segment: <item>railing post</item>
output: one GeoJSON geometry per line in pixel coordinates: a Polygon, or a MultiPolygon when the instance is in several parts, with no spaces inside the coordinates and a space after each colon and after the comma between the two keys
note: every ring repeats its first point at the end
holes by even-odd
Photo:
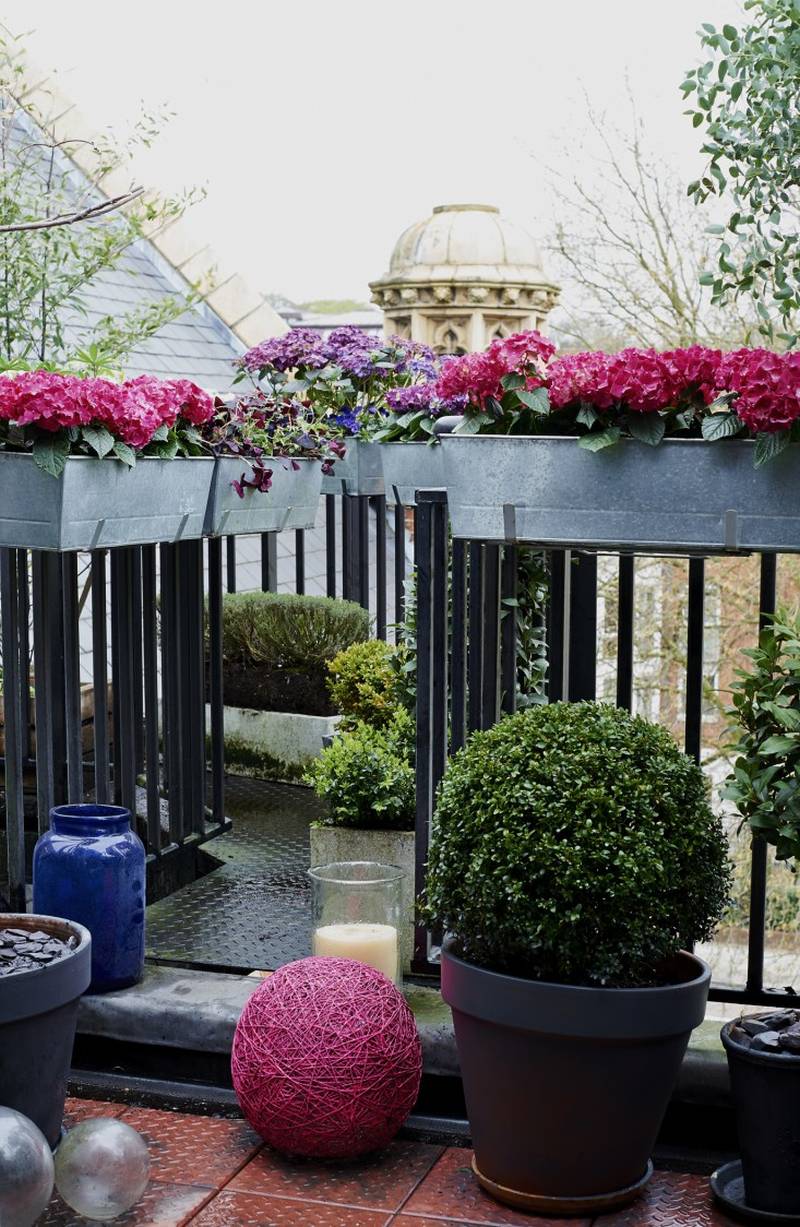
{"type": "Polygon", "coordinates": [[[6,826],[9,903],[14,910],[26,911],[24,797],[23,793],[24,719],[23,688],[28,689],[27,661],[23,667],[20,657],[21,640],[18,554],[16,549],[2,548],[0,552],[0,601],[2,616],[4,731],[6,826]]]}
{"type": "Polygon", "coordinates": [[[570,558],[569,593],[569,626],[568,697],[571,701],[592,700],[596,697],[597,625],[597,559],[595,554],[571,553],[570,558]]]}

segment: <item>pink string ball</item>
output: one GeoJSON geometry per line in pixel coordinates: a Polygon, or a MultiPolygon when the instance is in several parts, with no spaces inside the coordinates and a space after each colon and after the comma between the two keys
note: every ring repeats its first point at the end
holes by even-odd
{"type": "Polygon", "coordinates": [[[401,993],[382,973],[360,962],[344,958],[310,957],[288,964],[264,981],[245,1006],[235,1032],[231,1063],[234,1087],[245,1117],[272,1148],[289,1155],[322,1158],[351,1158],[386,1146],[406,1119],[417,1097],[422,1073],[421,1046],[414,1018],[401,993]]]}

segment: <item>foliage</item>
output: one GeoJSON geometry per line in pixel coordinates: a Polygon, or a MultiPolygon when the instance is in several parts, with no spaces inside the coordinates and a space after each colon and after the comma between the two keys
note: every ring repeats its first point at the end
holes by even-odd
{"type": "Polygon", "coordinates": [[[415,814],[415,777],[411,762],[414,732],[413,720],[404,708],[396,708],[390,721],[380,728],[359,721],[350,731],[337,733],[332,742],[308,769],[306,779],[320,796],[329,802],[330,810],[326,825],[368,828],[413,829],[415,814]]]}
{"type": "Polygon", "coordinates": [[[749,670],[737,670],[732,711],[741,727],[732,774],[722,795],[733,802],[754,833],[776,847],[776,860],[796,860],[800,854],[800,617],[782,611],[773,618],[760,634],[758,647],[743,652],[753,662],[749,670]]]}
{"type": "Polygon", "coordinates": [[[329,598],[285,593],[254,592],[250,593],[225,594],[223,598],[223,653],[226,660],[246,665],[264,665],[269,667],[304,670],[323,665],[334,658],[344,649],[368,636],[370,629],[370,613],[354,602],[329,598]]]}
{"type": "Polygon", "coordinates": [[[726,23],[720,30],[705,22],[700,32],[701,45],[708,57],[701,66],[688,72],[682,86],[684,97],[692,99],[690,114],[695,128],[704,128],[703,153],[709,156],[703,176],[689,185],[689,196],[700,203],[714,196],[730,202],[732,209],[725,223],[708,227],[718,237],[717,270],[705,272],[702,280],[712,288],[713,301],[723,303],[740,294],[754,298],[766,332],[773,335],[772,316],[777,313],[790,340],[794,342],[800,301],[800,235],[797,222],[800,205],[800,131],[797,102],[800,85],[800,8],[795,0],[744,0],[750,23],[738,27],[726,23]]]}
{"type": "Polygon", "coordinates": [[[31,452],[37,465],[52,476],[60,476],[70,455],[110,456],[132,467],[139,452],[169,459],[177,454],[194,455],[204,451],[198,429],[213,413],[213,399],[189,380],[162,380],[146,375],[120,384],[101,378],[85,378],[43,370],[0,375],[0,449],[31,452]]]}
{"type": "Polygon", "coordinates": [[[516,610],[516,655],[517,691],[516,704],[518,709],[546,701],[545,685],[548,669],[546,628],[544,615],[549,591],[549,574],[546,555],[539,551],[524,547],[518,547],[517,575],[518,587],[516,598],[505,598],[502,605],[509,607],[513,603],[516,610]]]}
{"type": "Polygon", "coordinates": [[[435,360],[432,351],[419,343],[397,337],[386,339],[377,338],[354,325],[334,329],[325,339],[313,328],[294,328],[283,336],[266,340],[246,353],[241,360],[238,380],[251,377],[267,398],[279,405],[294,398],[301,399],[337,438],[371,438],[381,427],[388,410],[387,396],[393,389],[405,389],[434,378],[435,360]]]}
{"type": "MultiPolygon", "coordinates": [[[[796,394],[800,372],[800,355],[755,348],[724,352],[697,346],[669,351],[629,348],[612,355],[600,351],[571,354],[550,360],[542,356],[536,371],[498,377],[504,390],[500,399],[492,390],[490,377],[477,363],[462,365],[458,383],[467,399],[464,414],[454,433],[579,435],[579,445],[591,451],[603,450],[626,436],[655,447],[667,436],[678,434],[716,440],[743,434],[756,439],[754,458],[756,467],[779,453],[792,440],[800,437],[800,400],[796,394]]],[[[445,382],[446,366],[437,386],[444,395],[454,381],[445,382]]],[[[531,333],[509,338],[505,345],[530,337],[531,333]]],[[[466,355],[471,359],[490,356],[486,355],[466,355]]]]}
{"type": "Polygon", "coordinates": [[[316,417],[313,411],[296,400],[271,401],[260,388],[251,394],[240,398],[229,408],[223,405],[204,430],[204,440],[215,455],[239,456],[250,465],[251,477],[244,476],[232,484],[241,498],[247,486],[265,494],[271,489],[273,470],[267,466],[271,458],[279,457],[290,460],[295,469],[297,459],[321,459],[323,473],[332,473],[334,460],[345,455],[344,445],[334,437],[330,427],[316,417]]]}
{"type": "Polygon", "coordinates": [[[564,287],[558,311],[548,321],[550,331],[568,349],[613,351],[629,345],[669,349],[696,344],[725,347],[750,343],[759,321],[750,301],[713,305],[709,288],[700,284],[700,275],[709,265],[716,241],[703,230],[713,216],[688,200],[678,166],[648,145],[647,134],[630,95],[630,123],[618,128],[609,116],[595,112],[588,97],[583,110],[587,118],[586,156],[571,160],[568,172],[547,171],[547,191],[557,204],[558,219],[549,257],[564,287]]]}
{"type": "Polygon", "coordinates": [[[643,985],[657,981],[659,962],[692,943],[709,938],[727,903],[730,872],[722,826],[709,807],[701,768],[680,752],[666,730],[608,705],[555,703],[531,707],[472,737],[451,761],[439,788],[429,863],[426,912],[451,932],[465,958],[498,971],[574,984],[643,985]]]}
{"type": "MultiPolygon", "coordinates": [[[[87,291],[96,277],[122,266],[130,246],[145,235],[174,221],[198,196],[189,192],[167,198],[143,193],[121,211],[100,220],[0,234],[0,368],[51,367],[96,375],[113,374],[131,350],[185,312],[196,293],[168,295],[132,309],[90,321],[87,312],[87,291]]],[[[56,121],[24,97],[27,68],[23,43],[6,35],[0,44],[0,226],[36,223],[107,199],[101,186],[110,175],[123,173],[138,148],[152,145],[164,117],[145,112],[139,117],[130,140],[117,147],[104,138],[91,143],[67,137],[56,131],[56,121]],[[79,157],[82,169],[78,172],[72,158],[79,157]]]]}
{"type": "Polygon", "coordinates": [[[339,728],[352,728],[361,721],[376,728],[383,728],[391,722],[402,703],[401,676],[398,671],[399,649],[381,640],[374,639],[353,643],[337,654],[328,664],[328,686],[333,704],[343,718],[339,728]]]}

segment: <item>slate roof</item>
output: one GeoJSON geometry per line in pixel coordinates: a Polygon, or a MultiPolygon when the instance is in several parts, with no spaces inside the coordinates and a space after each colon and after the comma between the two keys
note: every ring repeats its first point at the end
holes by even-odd
{"type": "MultiPolygon", "coordinates": [[[[199,302],[132,351],[122,366],[126,375],[151,374],[166,378],[190,378],[211,392],[223,392],[230,388],[233,372],[232,362],[246,348],[232,330],[206,302],[199,302]]],[[[96,321],[106,316],[127,313],[169,296],[185,296],[190,288],[189,282],[158,250],[153,241],[143,238],[134,243],[123,255],[115,269],[101,271],[81,293],[86,313],[65,316],[65,332],[79,338],[96,321]]],[[[75,162],[58,149],[59,169],[67,174],[76,200],[86,203],[89,180],[75,162]]],[[[11,146],[17,141],[27,143],[41,135],[36,125],[23,111],[15,110],[11,146]]],[[[112,215],[102,221],[87,224],[113,226],[114,220],[112,215]]],[[[42,146],[43,173],[48,151],[42,146]]],[[[95,191],[88,198],[103,199],[95,191]]]]}

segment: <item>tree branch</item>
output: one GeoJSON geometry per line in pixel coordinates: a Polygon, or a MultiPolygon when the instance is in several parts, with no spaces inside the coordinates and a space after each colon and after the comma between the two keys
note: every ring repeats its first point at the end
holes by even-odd
{"type": "Polygon", "coordinates": [[[0,225],[0,233],[11,233],[50,229],[72,225],[85,220],[93,220],[123,207],[142,196],[144,192],[144,188],[137,188],[129,192],[85,209],[76,213],[62,214],[34,221],[0,225]]]}

